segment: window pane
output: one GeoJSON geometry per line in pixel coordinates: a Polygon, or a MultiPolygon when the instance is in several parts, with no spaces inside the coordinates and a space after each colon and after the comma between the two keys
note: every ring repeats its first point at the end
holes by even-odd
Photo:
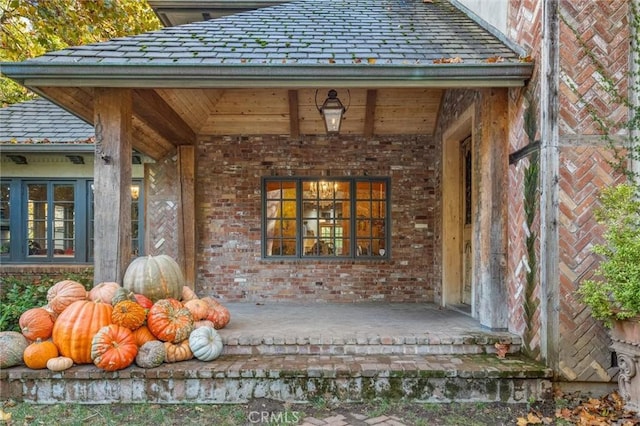
{"type": "Polygon", "coordinates": [[[28,195],[27,204],[27,222],[28,254],[31,256],[46,256],[47,252],[47,235],[48,215],[47,184],[29,184],[27,188],[28,195]]]}
{"type": "Polygon", "coordinates": [[[54,256],[72,256],[74,253],[75,231],[74,196],[74,189],[73,185],[54,185],[53,196],[54,196],[53,205],[53,240],[54,256]]]}
{"type": "Polygon", "coordinates": [[[297,255],[296,243],[298,222],[297,217],[296,186],[296,181],[272,181],[266,183],[265,187],[266,209],[266,243],[265,252],[267,256],[293,256],[297,255]]]}
{"type": "Polygon", "coordinates": [[[0,256],[8,256],[10,253],[10,186],[7,182],[0,184],[0,256]]]}

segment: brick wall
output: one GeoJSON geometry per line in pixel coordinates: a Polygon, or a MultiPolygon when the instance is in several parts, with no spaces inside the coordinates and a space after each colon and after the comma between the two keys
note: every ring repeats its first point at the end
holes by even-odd
{"type": "Polygon", "coordinates": [[[196,204],[198,245],[197,250],[197,292],[206,295],[216,295],[228,300],[248,301],[279,300],[354,302],[360,301],[431,302],[440,285],[438,230],[439,220],[438,178],[440,153],[430,136],[410,136],[377,138],[345,137],[330,139],[323,137],[305,137],[299,141],[281,137],[202,137],[198,144],[196,204]],[[392,209],[392,259],[388,261],[265,261],[260,258],[261,218],[260,182],[262,176],[320,176],[328,174],[332,176],[387,176],[391,178],[392,209]]]}

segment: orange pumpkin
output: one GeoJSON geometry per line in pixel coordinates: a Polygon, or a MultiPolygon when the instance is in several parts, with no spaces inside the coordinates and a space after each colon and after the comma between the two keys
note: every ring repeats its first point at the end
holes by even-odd
{"type": "Polygon", "coordinates": [[[169,298],[171,299],[162,299],[156,302],[148,312],[147,321],[147,325],[152,333],[161,341],[177,343],[187,339],[193,328],[193,317],[190,311],[178,300],[169,298]]]}
{"type": "Polygon", "coordinates": [[[33,341],[40,339],[45,340],[51,337],[54,324],[54,318],[48,311],[43,308],[32,308],[22,313],[19,319],[19,325],[22,333],[28,340],[33,341]]]}
{"type": "Polygon", "coordinates": [[[114,305],[112,313],[112,322],[125,327],[131,330],[134,330],[140,327],[146,319],[147,310],[136,302],[128,300],[123,300],[114,305]]]}
{"type": "Polygon", "coordinates": [[[194,357],[193,353],[190,348],[188,339],[176,344],[169,342],[164,342],[166,353],[165,362],[170,363],[184,361],[191,359],[194,357]]]}
{"type": "Polygon", "coordinates": [[[54,313],[59,314],[74,302],[81,300],[85,300],[87,297],[87,292],[82,284],[71,280],[64,280],[56,283],[47,291],[47,299],[49,307],[53,310],[54,313]]]}
{"type": "Polygon", "coordinates": [[[80,300],[73,303],[59,315],[54,325],[52,336],[54,342],[58,348],[61,355],[71,358],[76,364],[89,364],[92,362],[91,355],[91,343],[94,336],[100,328],[111,323],[111,316],[113,307],[109,304],[84,300],[80,300]]]}
{"type": "Polygon", "coordinates": [[[88,293],[88,298],[93,301],[107,303],[111,304],[114,296],[116,292],[121,286],[116,282],[101,282],[92,288],[88,293]]]}
{"type": "Polygon", "coordinates": [[[135,297],[136,302],[146,309],[150,309],[153,304],[153,303],[150,299],[145,296],[141,294],[134,294],[134,299],[135,297]]]}
{"type": "Polygon", "coordinates": [[[123,369],[132,364],[138,352],[138,347],[136,344],[132,331],[125,327],[115,324],[111,324],[101,328],[95,335],[92,340],[91,349],[91,358],[96,366],[107,371],[115,371],[123,369]]]}
{"type": "Polygon", "coordinates": [[[199,321],[204,319],[207,317],[209,310],[209,305],[205,301],[198,299],[193,299],[188,301],[184,302],[184,306],[190,311],[194,318],[194,321],[199,321]]]}
{"type": "Polygon", "coordinates": [[[209,310],[206,319],[214,323],[214,329],[222,329],[229,323],[230,319],[230,313],[228,309],[223,305],[214,299],[210,297],[207,297],[200,299],[206,302],[209,306],[209,310]]]}
{"type": "Polygon", "coordinates": [[[30,344],[25,350],[23,355],[23,359],[26,366],[32,369],[43,369],[47,367],[47,363],[50,359],[58,357],[59,354],[58,349],[54,343],[50,340],[42,340],[38,339],[37,341],[30,344]]]}
{"type": "Polygon", "coordinates": [[[157,340],[157,339],[145,324],[135,330],[133,332],[136,343],[138,347],[143,346],[146,342],[150,341],[157,340]]]}

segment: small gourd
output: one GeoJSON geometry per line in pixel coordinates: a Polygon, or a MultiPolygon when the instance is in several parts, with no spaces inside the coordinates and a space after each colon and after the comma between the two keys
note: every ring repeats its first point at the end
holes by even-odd
{"type": "Polygon", "coordinates": [[[135,359],[136,365],[143,368],[154,368],[160,366],[165,361],[166,355],[166,349],[164,343],[158,340],[153,340],[145,343],[140,347],[135,359]]]}
{"type": "Polygon", "coordinates": [[[73,366],[73,360],[70,358],[62,356],[58,356],[48,360],[46,366],[49,370],[57,372],[63,371],[73,366]]]}
{"type": "Polygon", "coordinates": [[[222,339],[218,332],[212,327],[203,327],[193,330],[189,337],[189,346],[195,357],[202,361],[212,361],[219,357],[223,350],[223,344],[222,339]]]}

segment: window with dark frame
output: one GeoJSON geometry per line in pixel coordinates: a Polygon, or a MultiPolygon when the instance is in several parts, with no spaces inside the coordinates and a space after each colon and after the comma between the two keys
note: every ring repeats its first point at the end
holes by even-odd
{"type": "MultiPolygon", "coordinates": [[[[28,261],[40,263],[57,262],[70,262],[87,263],[93,260],[93,203],[92,180],[88,179],[37,179],[12,178],[0,181],[0,254],[2,261],[7,263],[28,261]]],[[[142,183],[137,180],[132,183],[131,191],[132,199],[132,255],[136,256],[143,252],[143,224],[144,216],[142,198],[142,183]]]]}
{"type": "Polygon", "coordinates": [[[360,178],[342,177],[338,178],[274,177],[263,179],[263,258],[364,258],[377,259],[389,257],[389,178],[360,178]]]}

